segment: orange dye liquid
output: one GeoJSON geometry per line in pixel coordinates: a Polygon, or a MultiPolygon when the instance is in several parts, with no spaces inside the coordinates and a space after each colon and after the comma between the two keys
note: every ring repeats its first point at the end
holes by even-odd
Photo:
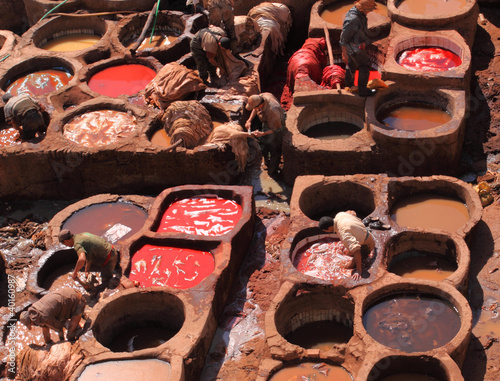
{"type": "Polygon", "coordinates": [[[303,380],[328,381],[352,381],[351,375],[343,368],[339,366],[329,365],[325,363],[301,363],[299,366],[287,367],[276,372],[270,379],[270,381],[280,381],[303,380]]]}
{"type": "MultiPolygon", "coordinates": [[[[354,5],[354,1],[348,0],[346,1],[338,1],[330,4],[326,6],[323,10],[320,15],[322,19],[329,23],[336,25],[342,25],[346,14],[354,5]]],[[[377,2],[377,7],[373,12],[368,13],[367,17],[368,21],[368,28],[372,24],[388,21],[387,16],[387,9],[386,5],[377,2]]]]}
{"type": "Polygon", "coordinates": [[[50,51],[63,52],[75,51],[89,48],[100,41],[101,37],[97,35],[91,34],[70,34],[62,36],[53,39],[47,42],[42,48],[50,51]]]}

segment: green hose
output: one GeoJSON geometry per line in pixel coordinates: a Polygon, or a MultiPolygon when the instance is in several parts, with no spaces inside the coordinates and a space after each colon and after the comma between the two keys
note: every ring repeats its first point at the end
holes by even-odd
{"type": "Polygon", "coordinates": [[[151,34],[150,39],[150,43],[152,43],[154,34],[155,27],[157,19],[161,0],[158,0],[156,7],[156,10],[155,17],[151,34]]]}
{"type": "Polygon", "coordinates": [[[40,21],[42,20],[51,13],[64,4],[69,0],[64,0],[64,1],[54,7],[46,13],[45,14],[40,20],[40,21]]]}

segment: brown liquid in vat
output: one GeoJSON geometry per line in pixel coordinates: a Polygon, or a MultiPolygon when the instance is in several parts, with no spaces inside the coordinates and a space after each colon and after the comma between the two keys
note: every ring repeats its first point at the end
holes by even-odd
{"type": "Polygon", "coordinates": [[[78,378],[78,381],[121,381],[125,380],[138,381],[142,380],[167,381],[169,380],[171,368],[169,363],[155,359],[141,359],[137,360],[129,360],[107,361],[95,364],[88,365],[78,378]]]}
{"type": "Polygon", "coordinates": [[[401,12],[410,13],[421,15],[434,15],[449,14],[454,13],[461,9],[467,4],[467,0],[402,0],[397,7],[401,12]]]}
{"type": "Polygon", "coordinates": [[[400,226],[413,228],[434,229],[445,230],[449,232],[455,232],[469,221],[469,215],[467,207],[462,201],[451,197],[434,194],[418,194],[403,199],[395,204],[391,211],[391,218],[400,226]]]}
{"type": "Polygon", "coordinates": [[[443,256],[431,253],[412,250],[398,255],[392,260],[389,267],[389,271],[398,275],[404,278],[414,278],[440,281],[451,275],[457,268],[456,264],[452,263],[443,256]]]}
{"type": "MultiPolygon", "coordinates": [[[[326,6],[323,10],[320,15],[322,19],[329,23],[336,25],[342,25],[346,14],[354,5],[354,1],[348,0],[346,1],[340,1],[332,3],[326,6]]],[[[367,14],[368,24],[369,28],[373,24],[388,21],[387,16],[387,9],[386,5],[377,2],[377,8],[373,11],[367,14]]]]}
{"type": "Polygon", "coordinates": [[[352,378],[348,372],[343,368],[339,366],[331,365],[324,363],[311,363],[302,363],[296,366],[287,367],[278,371],[271,377],[269,381],[313,380],[316,381],[352,381],[352,378]]]}
{"type": "Polygon", "coordinates": [[[363,325],[370,336],[378,342],[388,347],[401,350],[408,353],[426,351],[443,346],[453,339],[460,329],[460,319],[456,310],[448,303],[435,297],[421,294],[411,294],[405,295],[401,294],[388,297],[377,302],[368,308],[363,316],[363,325]]]}
{"type": "MultiPolygon", "coordinates": [[[[72,288],[80,291],[84,296],[86,292],[84,288],[76,281],[72,279],[73,271],[76,263],[74,264],[70,264],[64,265],[54,270],[45,280],[41,286],[46,289],[53,291],[63,288],[72,288]]],[[[90,272],[96,279],[99,284],[101,283],[101,276],[99,272],[90,272]]],[[[79,273],[81,279],[83,280],[83,273],[79,273]]]]}
{"type": "Polygon", "coordinates": [[[112,232],[111,228],[123,225],[122,232],[118,232],[114,235],[111,234],[106,237],[109,241],[118,245],[122,243],[136,232],[142,228],[147,218],[147,212],[140,207],[131,203],[123,202],[115,202],[111,203],[102,203],[91,205],[76,212],[69,217],[64,223],[62,229],[68,229],[75,234],[84,232],[88,232],[100,236],[105,236],[107,232],[112,232]],[[127,231],[126,235],[121,235],[127,231]],[[118,240],[113,239],[118,238],[118,240]]]}
{"type": "Polygon", "coordinates": [[[377,113],[377,119],[388,128],[409,131],[418,131],[425,130],[437,127],[449,122],[452,116],[442,109],[438,107],[424,103],[418,102],[407,102],[390,106],[383,109],[377,113]]]}
{"type": "Polygon", "coordinates": [[[177,332],[176,331],[159,326],[148,326],[146,327],[131,327],[122,331],[107,347],[114,352],[131,352],[148,348],[153,348],[161,345],[172,338],[177,332]]]}
{"type": "Polygon", "coordinates": [[[321,140],[332,140],[347,139],[360,130],[357,126],[346,122],[342,122],[331,122],[321,123],[313,126],[306,130],[303,134],[309,137],[321,140]]]}
{"type": "Polygon", "coordinates": [[[284,338],[289,342],[307,349],[320,349],[326,351],[332,349],[335,344],[347,343],[353,335],[353,331],[352,328],[335,321],[326,320],[324,321],[309,322],[288,333],[284,338]]]}
{"type": "MultiPolygon", "coordinates": [[[[146,37],[142,42],[137,50],[142,50],[158,48],[163,46],[167,46],[172,44],[179,38],[176,36],[164,33],[157,33],[159,34],[154,34],[152,40],[150,36],[146,37]]],[[[131,48],[137,41],[132,41],[126,48],[131,48]]]]}
{"type": "Polygon", "coordinates": [[[159,130],[155,132],[151,139],[151,142],[156,145],[164,147],[169,147],[171,144],[171,140],[170,138],[164,129],[159,129],[159,130]]]}

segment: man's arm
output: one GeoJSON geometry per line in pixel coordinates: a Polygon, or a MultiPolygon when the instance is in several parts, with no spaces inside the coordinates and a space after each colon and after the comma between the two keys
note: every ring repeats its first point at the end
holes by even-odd
{"type": "Polygon", "coordinates": [[[255,107],[251,112],[251,113],[246,123],[245,122],[245,127],[250,133],[251,125],[251,124],[254,118],[257,114],[257,110],[255,107]]]}
{"type": "Polygon", "coordinates": [[[75,279],[76,279],[78,271],[84,266],[87,261],[86,260],[86,256],[85,252],[81,251],[83,252],[78,253],[78,259],[73,272],[72,278],[75,279]]]}

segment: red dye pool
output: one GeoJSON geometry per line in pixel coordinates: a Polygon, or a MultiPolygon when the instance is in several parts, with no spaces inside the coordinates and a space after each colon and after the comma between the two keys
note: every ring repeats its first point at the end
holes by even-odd
{"type": "Polygon", "coordinates": [[[241,217],[242,211],[242,207],[234,201],[217,197],[194,197],[180,200],[175,202],[170,205],[162,217],[158,232],[180,232],[190,234],[208,236],[217,236],[225,234],[232,230],[241,217]]]}
{"type": "Polygon", "coordinates": [[[18,130],[12,127],[10,128],[6,128],[0,129],[0,147],[4,147],[14,145],[20,144],[21,142],[19,139],[20,135],[18,130]]]}
{"type": "Polygon", "coordinates": [[[462,62],[459,56],[448,50],[436,47],[423,47],[419,48],[414,48],[403,51],[399,56],[398,63],[402,66],[408,69],[418,71],[445,71],[461,65],[462,62]]]}
{"type": "Polygon", "coordinates": [[[67,70],[60,68],[55,68],[53,69],[48,69],[31,73],[20,77],[9,83],[6,92],[11,94],[14,96],[25,93],[36,96],[51,93],[67,85],[73,76],[67,70]]]}
{"type": "Polygon", "coordinates": [[[92,76],[88,84],[90,89],[100,94],[112,97],[116,97],[123,94],[128,95],[133,95],[144,89],[149,82],[155,77],[156,73],[154,70],[146,66],[137,64],[128,64],[124,65],[120,65],[107,68],[99,72],[92,76]]]}
{"type": "Polygon", "coordinates": [[[165,286],[183,289],[187,289],[195,286],[213,272],[215,265],[214,256],[210,253],[191,249],[145,245],[133,255],[130,274],[129,278],[133,281],[138,281],[142,287],[161,286],[165,286]]]}
{"type": "Polygon", "coordinates": [[[293,263],[299,272],[317,278],[327,280],[346,278],[350,277],[352,270],[352,257],[346,255],[347,250],[341,241],[335,238],[322,238],[309,243],[300,248],[293,259],[293,263]]]}

